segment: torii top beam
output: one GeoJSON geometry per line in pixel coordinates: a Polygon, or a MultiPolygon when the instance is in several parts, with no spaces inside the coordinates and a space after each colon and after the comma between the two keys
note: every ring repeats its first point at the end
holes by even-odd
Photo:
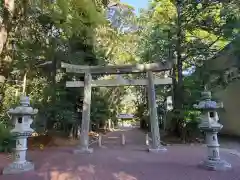
{"type": "Polygon", "coordinates": [[[172,68],[172,64],[168,62],[162,62],[160,63],[141,64],[129,65],[118,65],[98,66],[92,66],[76,65],[65,63],[61,63],[61,67],[66,69],[67,72],[76,73],[80,73],[103,74],[119,74],[138,73],[150,71],[157,72],[169,70],[172,68]]]}

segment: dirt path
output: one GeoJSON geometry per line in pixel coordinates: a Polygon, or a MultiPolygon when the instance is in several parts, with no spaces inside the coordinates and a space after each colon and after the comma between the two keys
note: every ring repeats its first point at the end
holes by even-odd
{"type": "MultiPolygon", "coordinates": [[[[36,165],[36,170],[22,174],[16,175],[1,175],[0,180],[240,180],[240,158],[237,157],[226,152],[222,152],[221,157],[232,163],[233,169],[226,172],[215,172],[203,170],[197,167],[198,163],[205,157],[206,150],[204,147],[188,146],[169,146],[167,153],[152,154],[145,151],[146,147],[144,144],[144,134],[137,129],[127,130],[125,128],[126,145],[122,147],[117,138],[114,140],[108,137],[119,137],[122,132],[118,131],[110,133],[104,138],[105,142],[104,144],[105,148],[100,148],[95,144],[93,145],[94,149],[94,154],[72,154],[73,148],[50,148],[43,151],[35,151],[29,152],[29,156],[36,165]]],[[[0,166],[1,168],[9,163],[9,161],[6,157],[1,155],[0,158],[0,166]]]]}

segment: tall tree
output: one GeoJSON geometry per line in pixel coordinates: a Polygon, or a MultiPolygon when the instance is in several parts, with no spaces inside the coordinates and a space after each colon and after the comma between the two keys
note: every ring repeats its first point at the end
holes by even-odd
{"type": "Polygon", "coordinates": [[[190,72],[189,68],[193,68],[197,66],[201,66],[204,60],[206,60],[214,55],[232,39],[238,30],[239,22],[239,16],[231,12],[239,12],[238,4],[235,0],[229,3],[214,1],[205,1],[201,2],[195,1],[163,0],[154,0],[150,2],[149,9],[141,14],[140,21],[145,28],[143,28],[142,33],[141,43],[139,51],[143,61],[158,61],[169,60],[175,63],[172,70],[174,99],[174,109],[176,113],[176,130],[183,126],[183,113],[186,102],[184,86],[184,72],[190,72]]]}

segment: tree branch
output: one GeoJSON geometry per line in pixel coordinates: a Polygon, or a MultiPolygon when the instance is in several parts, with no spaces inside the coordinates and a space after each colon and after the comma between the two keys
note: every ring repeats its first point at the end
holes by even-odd
{"type": "MultiPolygon", "coordinates": [[[[222,36],[218,36],[215,41],[214,41],[205,48],[202,48],[206,50],[205,52],[211,48],[217,41],[219,41],[220,38],[222,38],[222,36]]],[[[187,59],[192,55],[194,54],[189,53],[189,54],[183,57],[184,62],[186,59],[187,59]]],[[[201,54],[203,53],[201,52],[200,52],[201,54]]]]}

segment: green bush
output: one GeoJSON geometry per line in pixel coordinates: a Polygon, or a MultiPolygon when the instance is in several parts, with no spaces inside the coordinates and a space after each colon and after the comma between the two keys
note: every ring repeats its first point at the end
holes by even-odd
{"type": "Polygon", "coordinates": [[[11,152],[12,148],[16,147],[15,146],[15,140],[13,136],[11,135],[10,130],[7,126],[7,125],[2,123],[1,125],[0,123],[0,152],[11,152]]]}
{"type": "Polygon", "coordinates": [[[184,117],[185,125],[184,130],[186,134],[185,135],[185,141],[192,140],[196,139],[197,138],[201,137],[201,134],[199,128],[198,129],[199,121],[200,111],[192,111],[188,110],[190,111],[185,111],[184,113],[184,117]]]}

